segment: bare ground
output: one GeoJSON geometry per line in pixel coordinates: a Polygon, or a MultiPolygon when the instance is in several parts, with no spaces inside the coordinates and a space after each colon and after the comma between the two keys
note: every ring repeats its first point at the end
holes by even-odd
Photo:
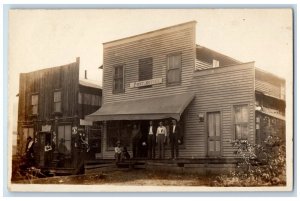
{"type": "Polygon", "coordinates": [[[211,186],[210,178],[205,176],[201,176],[196,174],[179,174],[167,172],[158,172],[146,170],[137,170],[119,169],[114,171],[103,173],[98,173],[81,175],[63,176],[59,176],[26,180],[20,180],[13,183],[20,183],[43,184],[75,184],[86,185],[99,184],[128,185],[155,185],[178,186],[211,186]]]}

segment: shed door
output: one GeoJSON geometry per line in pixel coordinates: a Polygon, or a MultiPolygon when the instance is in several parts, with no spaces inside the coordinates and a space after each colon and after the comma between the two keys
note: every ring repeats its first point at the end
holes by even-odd
{"type": "Polygon", "coordinates": [[[208,113],[208,130],[207,128],[208,134],[208,156],[220,156],[221,154],[221,121],[220,112],[211,112],[213,113],[208,113]]]}

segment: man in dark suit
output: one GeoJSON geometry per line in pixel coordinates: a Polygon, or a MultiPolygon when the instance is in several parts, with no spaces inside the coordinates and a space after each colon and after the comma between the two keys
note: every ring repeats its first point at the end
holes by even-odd
{"type": "Polygon", "coordinates": [[[156,131],[153,125],[153,122],[151,121],[150,120],[147,134],[148,154],[148,158],[150,159],[154,159],[155,157],[155,148],[156,140],[155,142],[156,138],[155,140],[156,131]]]}
{"type": "Polygon", "coordinates": [[[177,159],[179,155],[178,143],[179,145],[181,142],[181,137],[180,128],[177,124],[176,120],[172,120],[172,126],[170,128],[170,137],[171,153],[172,159],[177,159]]]}

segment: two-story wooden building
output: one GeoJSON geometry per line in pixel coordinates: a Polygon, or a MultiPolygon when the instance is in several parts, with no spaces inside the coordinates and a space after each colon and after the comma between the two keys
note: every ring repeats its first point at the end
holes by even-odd
{"type": "Polygon", "coordinates": [[[101,87],[87,80],[79,80],[79,69],[80,61],[77,57],[76,62],[56,67],[48,68],[27,73],[20,73],[19,99],[18,122],[18,147],[20,154],[24,154],[27,137],[31,136],[35,141],[34,147],[35,149],[35,158],[36,164],[40,167],[69,168],[76,168],[76,158],[78,154],[76,154],[76,137],[79,129],[85,130],[85,139],[90,145],[90,152],[86,155],[92,155],[91,158],[101,149],[101,132],[100,127],[84,120],[84,116],[94,112],[100,108],[102,99],[102,91],[101,87]],[[53,148],[50,161],[46,159],[45,146],[49,142],[53,148]]]}
{"type": "MultiPolygon", "coordinates": [[[[246,139],[253,143],[262,141],[268,129],[264,128],[267,119],[267,124],[275,129],[273,134],[285,136],[285,122],[284,118],[285,104],[284,96],[285,90],[285,81],[271,74],[255,68],[254,62],[243,63],[227,56],[196,44],[196,21],[185,23],[138,35],[109,42],[103,44],[104,51],[103,64],[103,103],[101,108],[93,114],[87,115],[86,119],[104,123],[101,151],[103,159],[115,157],[113,149],[117,140],[130,149],[131,145],[131,132],[133,124],[139,124],[143,133],[150,120],[159,121],[172,118],[178,120],[182,129],[183,141],[180,146],[179,157],[191,159],[202,158],[235,158],[235,150],[229,142],[236,139],[246,139]]],[[[167,146],[166,159],[171,155],[167,146]]]]}

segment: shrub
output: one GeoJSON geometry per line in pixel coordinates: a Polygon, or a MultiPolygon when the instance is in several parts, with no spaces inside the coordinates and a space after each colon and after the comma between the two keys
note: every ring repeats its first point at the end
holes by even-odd
{"type": "Polygon", "coordinates": [[[239,160],[237,164],[236,170],[226,175],[220,175],[213,179],[212,185],[217,186],[255,186],[286,185],[286,151],[284,142],[278,137],[274,136],[269,136],[262,145],[249,143],[247,140],[236,140],[231,142],[232,146],[236,148],[236,153],[239,160]]]}

